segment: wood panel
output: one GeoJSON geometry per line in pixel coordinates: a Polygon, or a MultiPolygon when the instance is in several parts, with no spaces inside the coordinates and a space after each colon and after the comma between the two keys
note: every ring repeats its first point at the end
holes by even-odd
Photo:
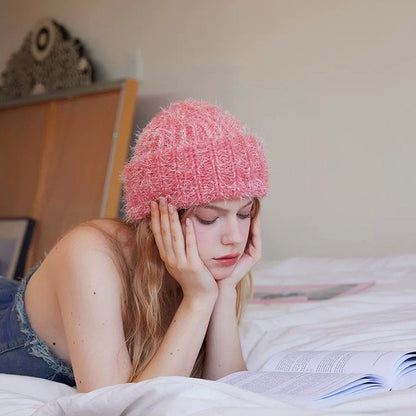
{"type": "Polygon", "coordinates": [[[21,108],[0,109],[0,216],[24,216],[30,214],[35,197],[42,158],[42,150],[44,146],[44,134],[47,122],[48,112],[48,103],[44,103],[36,105],[28,105],[21,108]]]}
{"type": "Polygon", "coordinates": [[[17,105],[0,109],[0,216],[30,216],[37,221],[27,264],[29,266],[41,260],[45,252],[49,251],[60,235],[78,223],[96,217],[117,217],[121,188],[120,173],[128,152],[137,93],[137,80],[125,80],[115,88],[96,89],[57,97],[36,103],[17,105]]]}

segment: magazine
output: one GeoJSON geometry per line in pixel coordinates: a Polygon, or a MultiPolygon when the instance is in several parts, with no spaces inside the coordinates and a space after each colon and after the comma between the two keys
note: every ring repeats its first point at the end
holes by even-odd
{"type": "Polygon", "coordinates": [[[320,301],[331,299],[335,297],[344,296],[355,294],[363,291],[374,285],[374,282],[362,282],[360,283],[319,284],[309,285],[289,285],[255,286],[252,299],[249,301],[252,303],[269,304],[274,303],[301,302],[320,301]]]}
{"type": "Polygon", "coordinates": [[[248,371],[237,372],[222,378],[217,381],[238,386],[251,391],[260,393],[291,404],[311,408],[320,408],[329,407],[350,400],[384,391],[406,389],[416,385],[416,352],[376,351],[286,351],[274,354],[258,372],[248,371]]]}

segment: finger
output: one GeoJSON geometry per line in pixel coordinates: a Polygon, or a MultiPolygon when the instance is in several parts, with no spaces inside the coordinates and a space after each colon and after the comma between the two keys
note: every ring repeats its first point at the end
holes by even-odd
{"type": "Polygon", "coordinates": [[[157,246],[159,250],[160,255],[162,259],[165,258],[165,249],[164,244],[161,233],[160,215],[159,208],[159,204],[152,200],[151,205],[151,227],[155,240],[157,246]]]}
{"type": "Polygon", "coordinates": [[[250,248],[256,252],[257,254],[261,255],[262,247],[261,231],[260,218],[258,215],[257,218],[253,219],[253,220],[251,224],[251,241],[250,248]]]}
{"type": "Polygon", "coordinates": [[[189,261],[195,262],[199,257],[199,253],[197,248],[197,244],[194,230],[192,222],[190,218],[186,218],[186,228],[185,237],[186,255],[189,261]]]}
{"type": "Polygon", "coordinates": [[[170,220],[170,228],[172,240],[172,247],[174,252],[178,259],[183,260],[185,259],[185,241],[182,228],[177,210],[170,204],[168,204],[168,209],[170,220]]]}
{"type": "Polygon", "coordinates": [[[160,198],[159,203],[160,220],[160,224],[161,234],[166,254],[169,257],[172,253],[173,249],[172,248],[172,240],[170,226],[170,222],[168,210],[167,202],[165,198],[160,198]]]}

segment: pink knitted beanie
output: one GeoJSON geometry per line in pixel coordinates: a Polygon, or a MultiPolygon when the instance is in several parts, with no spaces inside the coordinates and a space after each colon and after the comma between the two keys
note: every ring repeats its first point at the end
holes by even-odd
{"type": "Polygon", "coordinates": [[[132,221],[140,219],[150,214],[150,202],[164,196],[177,208],[186,208],[218,200],[235,199],[241,197],[264,197],[268,191],[268,170],[262,144],[253,136],[247,133],[243,125],[229,114],[206,102],[188,99],[182,102],[174,103],[154,117],[138,137],[132,158],[126,165],[122,175],[124,184],[125,206],[128,219],[132,221]]]}

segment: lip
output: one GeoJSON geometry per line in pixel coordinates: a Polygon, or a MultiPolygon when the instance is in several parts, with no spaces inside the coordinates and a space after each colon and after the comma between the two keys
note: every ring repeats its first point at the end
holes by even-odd
{"type": "Polygon", "coordinates": [[[230,266],[231,266],[237,263],[239,256],[238,254],[230,254],[232,255],[227,255],[219,258],[215,258],[213,259],[225,267],[230,266]]]}

